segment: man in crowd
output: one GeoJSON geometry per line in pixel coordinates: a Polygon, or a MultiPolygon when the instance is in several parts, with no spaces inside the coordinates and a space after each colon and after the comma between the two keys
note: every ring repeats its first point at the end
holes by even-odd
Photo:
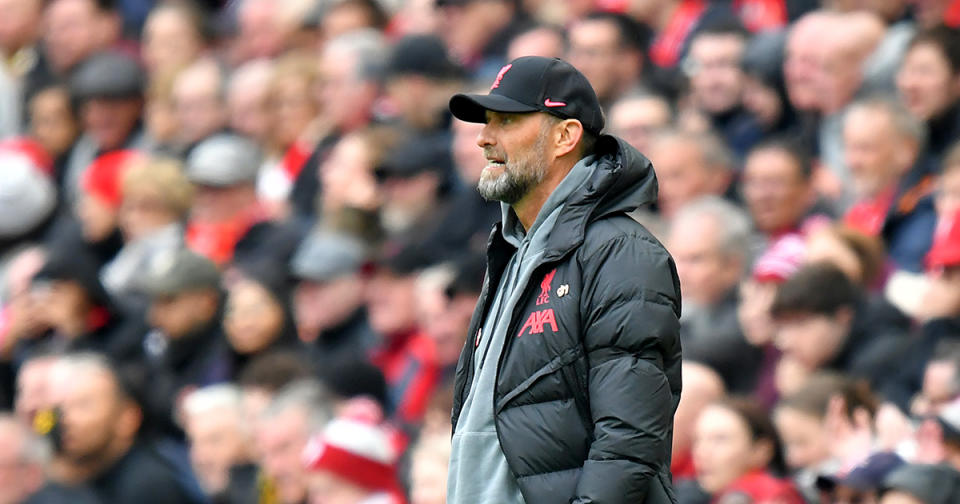
{"type": "Polygon", "coordinates": [[[762,143],[753,148],[746,157],[741,183],[744,199],[756,230],[768,237],[775,238],[784,233],[799,231],[802,218],[811,211],[815,196],[812,185],[810,162],[795,145],[782,141],[774,140],[762,143]]]}
{"type": "Polygon", "coordinates": [[[450,58],[442,41],[436,37],[423,35],[412,35],[398,41],[386,66],[385,92],[387,96],[398,109],[399,117],[404,124],[426,133],[438,130],[446,130],[449,125],[450,116],[445,103],[449,97],[462,86],[461,77],[462,71],[450,58]]]}
{"type": "Polygon", "coordinates": [[[570,44],[568,57],[570,62],[587,77],[603,105],[609,106],[629,89],[639,84],[643,65],[643,49],[642,30],[632,19],[625,15],[608,13],[594,13],[576,22],[569,29],[570,44]]]}
{"type": "Polygon", "coordinates": [[[734,161],[730,152],[720,139],[709,133],[691,133],[678,130],[666,130],[655,135],[649,145],[649,152],[645,153],[654,164],[659,184],[659,197],[657,203],[662,216],[669,221],[682,206],[702,196],[711,195],[721,196],[726,193],[734,177],[734,161]]]}
{"type": "Polygon", "coordinates": [[[609,125],[611,133],[622,138],[635,148],[642,153],[648,153],[651,140],[658,131],[669,126],[673,118],[673,112],[668,101],[660,95],[639,93],[626,95],[612,104],[609,110],[609,125]]]}
{"type": "Polygon", "coordinates": [[[224,78],[217,62],[211,59],[203,59],[194,63],[179,73],[174,81],[172,95],[177,121],[178,143],[186,151],[205,139],[221,131],[226,127],[228,120],[224,78]]]}
{"type": "Polygon", "coordinates": [[[672,222],[667,243],[676,263],[681,285],[685,310],[681,322],[681,334],[685,357],[708,364],[721,375],[728,389],[746,394],[752,389],[754,377],[752,371],[761,359],[760,350],[749,345],[744,338],[737,317],[738,287],[750,260],[750,223],[746,215],[734,205],[715,196],[694,201],[681,208],[672,222]]]}

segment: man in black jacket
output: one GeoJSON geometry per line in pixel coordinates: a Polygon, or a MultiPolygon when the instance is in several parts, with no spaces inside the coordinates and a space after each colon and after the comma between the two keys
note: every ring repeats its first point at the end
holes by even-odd
{"type": "Polygon", "coordinates": [[[488,273],[457,370],[452,421],[454,426],[448,497],[449,503],[603,503],[674,502],[669,472],[673,416],[680,396],[679,285],[674,262],[658,240],[625,213],[656,200],[656,179],[649,161],[620,139],[600,134],[604,121],[596,95],[583,75],[562,60],[523,56],[502,68],[488,95],[455,95],[449,104],[455,116],[465,121],[486,123],[477,140],[488,161],[478,186],[483,197],[503,202],[503,221],[495,226],[488,245],[488,273]]]}

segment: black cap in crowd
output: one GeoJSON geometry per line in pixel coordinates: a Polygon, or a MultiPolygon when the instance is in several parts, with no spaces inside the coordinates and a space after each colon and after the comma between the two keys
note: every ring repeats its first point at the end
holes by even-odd
{"type": "Polygon", "coordinates": [[[445,135],[428,135],[415,137],[397,146],[375,170],[376,177],[381,180],[395,177],[400,178],[409,178],[425,172],[432,172],[440,174],[446,174],[453,171],[453,161],[450,149],[450,138],[445,135]]]}
{"type": "Polygon", "coordinates": [[[121,99],[142,97],[145,89],[145,78],[143,70],[137,62],[131,57],[115,51],[107,51],[94,54],[80,64],[71,76],[69,84],[71,94],[74,99],[81,101],[96,98],[121,99]]]}
{"type": "Polygon", "coordinates": [[[429,35],[410,35],[399,40],[393,51],[387,64],[386,73],[388,77],[407,75],[416,75],[434,79],[455,79],[463,77],[463,69],[451,59],[442,40],[435,36],[429,35]]]}
{"type": "Polygon", "coordinates": [[[580,121],[584,129],[598,135],[604,127],[604,119],[599,101],[587,78],[570,64],[557,58],[527,56],[518,58],[501,68],[487,95],[457,94],[450,99],[449,107],[454,116],[464,121],[480,123],[486,122],[485,111],[510,113],[543,112],[565,119],[575,119],[580,121]]]}

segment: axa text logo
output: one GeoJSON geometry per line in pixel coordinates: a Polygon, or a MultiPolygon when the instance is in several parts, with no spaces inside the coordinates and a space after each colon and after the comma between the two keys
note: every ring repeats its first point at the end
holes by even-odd
{"type": "Polygon", "coordinates": [[[550,328],[557,333],[558,328],[555,317],[554,310],[550,308],[531,313],[518,333],[517,338],[521,337],[529,329],[529,334],[540,334],[544,332],[544,326],[549,324],[550,328]]]}

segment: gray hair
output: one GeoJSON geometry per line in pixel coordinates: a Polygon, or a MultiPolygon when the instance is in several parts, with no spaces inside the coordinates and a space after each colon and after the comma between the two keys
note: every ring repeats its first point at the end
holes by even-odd
{"type": "Polygon", "coordinates": [[[887,115],[896,133],[900,136],[914,141],[919,151],[923,149],[927,141],[928,132],[925,124],[915,117],[900,100],[887,95],[879,94],[857,100],[851,104],[847,112],[847,116],[857,111],[881,111],[887,115]]]}
{"type": "Polygon", "coordinates": [[[739,258],[748,263],[751,255],[751,220],[745,212],[733,204],[718,196],[703,196],[691,202],[679,209],[672,222],[672,228],[686,226],[700,219],[708,218],[714,221],[719,232],[719,252],[728,256],[739,258]]]}
{"type": "Polygon", "coordinates": [[[731,172],[735,169],[736,161],[732,152],[718,136],[711,132],[696,132],[679,129],[664,129],[654,135],[652,143],[671,141],[683,143],[693,147],[697,150],[706,166],[713,169],[731,172]]]}
{"type": "Polygon", "coordinates": [[[52,454],[52,450],[48,441],[34,432],[15,417],[6,413],[0,413],[0,429],[8,428],[14,431],[16,439],[20,440],[19,450],[16,455],[16,460],[20,463],[26,465],[34,465],[43,467],[50,461],[52,454]]]}
{"type": "Polygon", "coordinates": [[[231,415],[240,418],[242,411],[242,396],[238,386],[231,384],[218,384],[204,387],[194,391],[185,398],[183,404],[183,412],[188,418],[212,412],[212,411],[229,410],[231,415]]]}
{"type": "Polygon", "coordinates": [[[300,409],[306,413],[308,420],[308,428],[311,433],[320,431],[333,416],[333,396],[326,387],[317,380],[309,379],[300,379],[285,386],[278,391],[263,413],[263,419],[273,418],[292,409],[300,409]]]}
{"type": "Polygon", "coordinates": [[[382,76],[387,60],[389,48],[383,35],[375,29],[369,28],[347,32],[327,42],[324,51],[348,53],[355,58],[354,77],[361,81],[379,81],[382,76]]]}

